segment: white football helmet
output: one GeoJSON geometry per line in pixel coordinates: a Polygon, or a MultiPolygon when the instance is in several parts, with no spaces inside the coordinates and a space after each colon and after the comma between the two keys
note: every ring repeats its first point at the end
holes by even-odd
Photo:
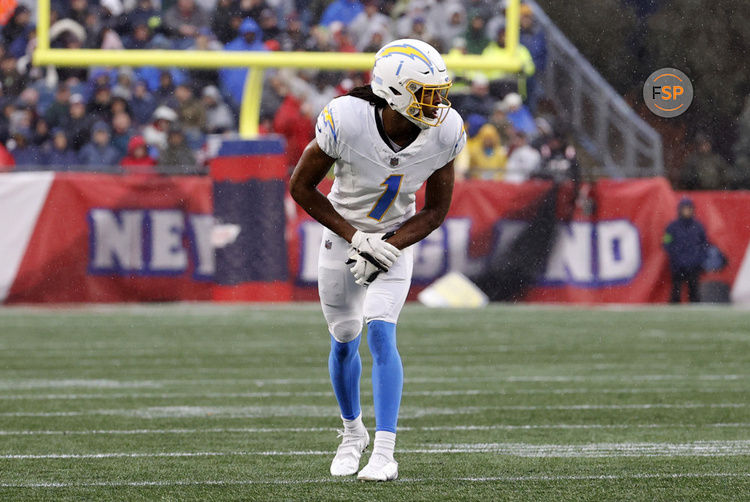
{"type": "Polygon", "coordinates": [[[422,129],[439,126],[446,117],[451,105],[447,98],[448,91],[452,85],[446,66],[439,52],[430,45],[422,41],[414,39],[400,39],[387,44],[376,53],[372,76],[371,86],[374,93],[387,101],[390,106],[422,129]]]}

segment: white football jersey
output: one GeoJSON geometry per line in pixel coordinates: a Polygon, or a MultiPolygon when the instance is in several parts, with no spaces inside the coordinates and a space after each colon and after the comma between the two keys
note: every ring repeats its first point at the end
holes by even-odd
{"type": "Polygon", "coordinates": [[[342,96],[331,101],[319,115],[316,126],[316,140],[321,149],[336,160],[334,169],[335,180],[328,198],[338,213],[357,229],[366,232],[385,232],[397,229],[406,220],[415,214],[416,192],[433,172],[450,162],[463,148],[466,142],[462,119],[456,111],[451,109],[441,125],[423,130],[411,144],[396,153],[384,137],[385,133],[379,130],[375,106],[362,99],[349,96],[342,96]]]}

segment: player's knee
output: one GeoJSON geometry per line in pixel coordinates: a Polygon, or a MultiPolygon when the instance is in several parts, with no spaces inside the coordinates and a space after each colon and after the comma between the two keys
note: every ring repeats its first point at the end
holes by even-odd
{"type": "Polygon", "coordinates": [[[356,338],[350,342],[344,343],[339,342],[332,338],[331,351],[331,359],[340,363],[345,363],[351,360],[358,355],[359,343],[359,338],[356,338]]]}
{"type": "Polygon", "coordinates": [[[355,339],[361,333],[362,327],[362,322],[355,320],[347,320],[343,321],[337,321],[330,324],[329,328],[334,339],[340,343],[347,343],[355,339]]]}

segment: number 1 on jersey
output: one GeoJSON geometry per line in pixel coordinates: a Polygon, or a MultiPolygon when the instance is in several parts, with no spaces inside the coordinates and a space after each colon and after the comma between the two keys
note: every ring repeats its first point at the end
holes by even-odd
{"type": "Polygon", "coordinates": [[[394,201],[399,191],[403,177],[403,175],[390,175],[380,186],[386,187],[386,189],[375,204],[373,208],[367,216],[371,218],[380,221],[394,201]]]}

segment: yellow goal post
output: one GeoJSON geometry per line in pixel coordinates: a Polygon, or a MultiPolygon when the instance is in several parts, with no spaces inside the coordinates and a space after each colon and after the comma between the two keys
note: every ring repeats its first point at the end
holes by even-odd
{"type": "MultiPolygon", "coordinates": [[[[373,67],[374,53],[294,52],[283,52],[157,50],[50,49],[49,29],[50,25],[50,0],[38,0],[37,17],[37,42],[32,59],[34,66],[51,65],[65,67],[115,67],[120,66],[143,67],[217,68],[238,67],[252,69],[245,81],[239,121],[239,135],[243,138],[252,138],[258,134],[260,103],[262,96],[263,73],[266,68],[284,68],[342,70],[367,70],[373,67]]],[[[492,57],[485,57],[477,55],[444,55],[446,65],[452,70],[518,72],[522,66],[516,52],[519,42],[520,0],[508,0],[506,8],[506,42],[504,52],[492,57]]]]}

